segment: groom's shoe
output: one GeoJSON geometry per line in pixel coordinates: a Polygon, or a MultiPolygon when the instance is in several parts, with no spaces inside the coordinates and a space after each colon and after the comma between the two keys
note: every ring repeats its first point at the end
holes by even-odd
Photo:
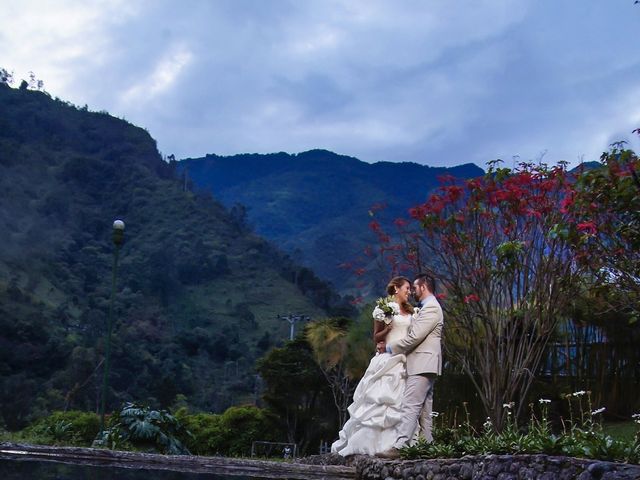
{"type": "Polygon", "coordinates": [[[394,447],[392,447],[388,449],[383,451],[376,454],[377,457],[387,459],[396,459],[400,458],[400,450],[394,447]]]}

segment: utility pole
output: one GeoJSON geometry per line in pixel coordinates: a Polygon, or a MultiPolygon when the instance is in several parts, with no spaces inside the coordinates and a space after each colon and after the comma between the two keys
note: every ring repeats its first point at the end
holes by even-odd
{"type": "Polygon", "coordinates": [[[290,325],[290,340],[294,340],[295,326],[295,322],[305,321],[305,322],[310,320],[309,316],[298,314],[293,314],[289,313],[288,315],[278,315],[277,317],[278,319],[287,321],[290,325]]]}

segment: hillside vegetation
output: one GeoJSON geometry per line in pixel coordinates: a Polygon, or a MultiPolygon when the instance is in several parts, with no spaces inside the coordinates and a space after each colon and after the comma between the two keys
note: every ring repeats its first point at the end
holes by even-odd
{"type": "Polygon", "coordinates": [[[408,209],[425,200],[432,189],[436,187],[440,176],[449,175],[461,178],[477,177],[483,174],[483,170],[471,163],[451,168],[439,168],[411,163],[380,162],[372,164],[324,150],[313,150],[293,155],[281,152],[267,155],[253,154],[226,156],[208,155],[202,158],[186,159],[177,163],[178,168],[187,179],[205,191],[211,192],[227,206],[244,215],[257,232],[276,243],[323,278],[333,283],[340,291],[356,296],[377,296],[388,279],[388,271],[376,269],[374,264],[363,264],[369,271],[362,278],[354,274],[354,268],[344,268],[363,260],[363,251],[369,245],[375,244],[375,238],[367,229],[373,212],[380,214],[378,207],[385,206],[384,214],[389,220],[406,215],[408,209]]]}
{"type": "Polygon", "coordinates": [[[271,347],[288,339],[289,325],[276,317],[293,311],[318,319],[330,314],[350,314],[339,298],[308,269],[298,267],[271,244],[252,233],[240,219],[207,194],[197,194],[184,187],[171,166],[164,161],[147,131],[104,113],[89,112],[40,92],[0,85],[0,226],[4,235],[0,258],[0,422],[10,429],[20,428],[33,418],[55,409],[96,410],[99,398],[113,256],[112,221],[118,217],[127,223],[117,286],[109,408],[114,408],[130,399],[165,407],[176,403],[203,410],[222,411],[229,405],[257,398],[259,391],[253,363],[271,347]]]}

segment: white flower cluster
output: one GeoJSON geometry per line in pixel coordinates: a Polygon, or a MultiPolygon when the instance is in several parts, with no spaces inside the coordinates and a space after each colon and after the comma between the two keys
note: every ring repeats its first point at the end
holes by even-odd
{"type": "Polygon", "coordinates": [[[633,414],[632,417],[633,418],[635,423],[640,424],[640,413],[635,413],[637,414],[633,414]]]}
{"type": "Polygon", "coordinates": [[[430,416],[433,418],[437,418],[439,416],[439,412],[436,412],[434,411],[430,413],[430,416]]]}
{"type": "Polygon", "coordinates": [[[503,404],[503,408],[510,409],[514,408],[515,402],[510,402],[508,403],[503,404]]]}
{"type": "Polygon", "coordinates": [[[549,399],[545,399],[541,398],[540,400],[539,398],[539,403],[542,404],[550,404],[551,402],[551,400],[549,399]]]}
{"type": "Polygon", "coordinates": [[[600,408],[595,410],[591,412],[591,415],[596,415],[601,413],[605,411],[606,409],[606,407],[602,407],[600,408]]]}
{"type": "Polygon", "coordinates": [[[398,303],[394,301],[389,300],[390,297],[378,299],[377,304],[373,311],[373,317],[375,320],[383,322],[388,325],[393,321],[393,316],[400,314],[400,307],[398,303]]]}
{"type": "Polygon", "coordinates": [[[571,394],[573,395],[571,396],[578,397],[585,395],[587,393],[583,390],[578,391],[571,394]]]}

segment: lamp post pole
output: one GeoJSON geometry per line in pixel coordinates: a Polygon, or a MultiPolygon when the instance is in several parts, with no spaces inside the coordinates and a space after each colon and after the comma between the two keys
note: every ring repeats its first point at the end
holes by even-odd
{"type": "Polygon", "coordinates": [[[105,408],[110,366],[111,340],[112,335],[113,323],[114,306],[117,272],[120,248],[124,240],[124,231],[125,225],[123,221],[119,220],[115,220],[113,224],[113,235],[112,239],[115,248],[114,252],[112,274],[112,282],[110,304],[108,319],[108,328],[106,345],[105,350],[105,362],[103,378],[101,405],[101,420],[100,425],[101,431],[104,431],[105,408]]]}

